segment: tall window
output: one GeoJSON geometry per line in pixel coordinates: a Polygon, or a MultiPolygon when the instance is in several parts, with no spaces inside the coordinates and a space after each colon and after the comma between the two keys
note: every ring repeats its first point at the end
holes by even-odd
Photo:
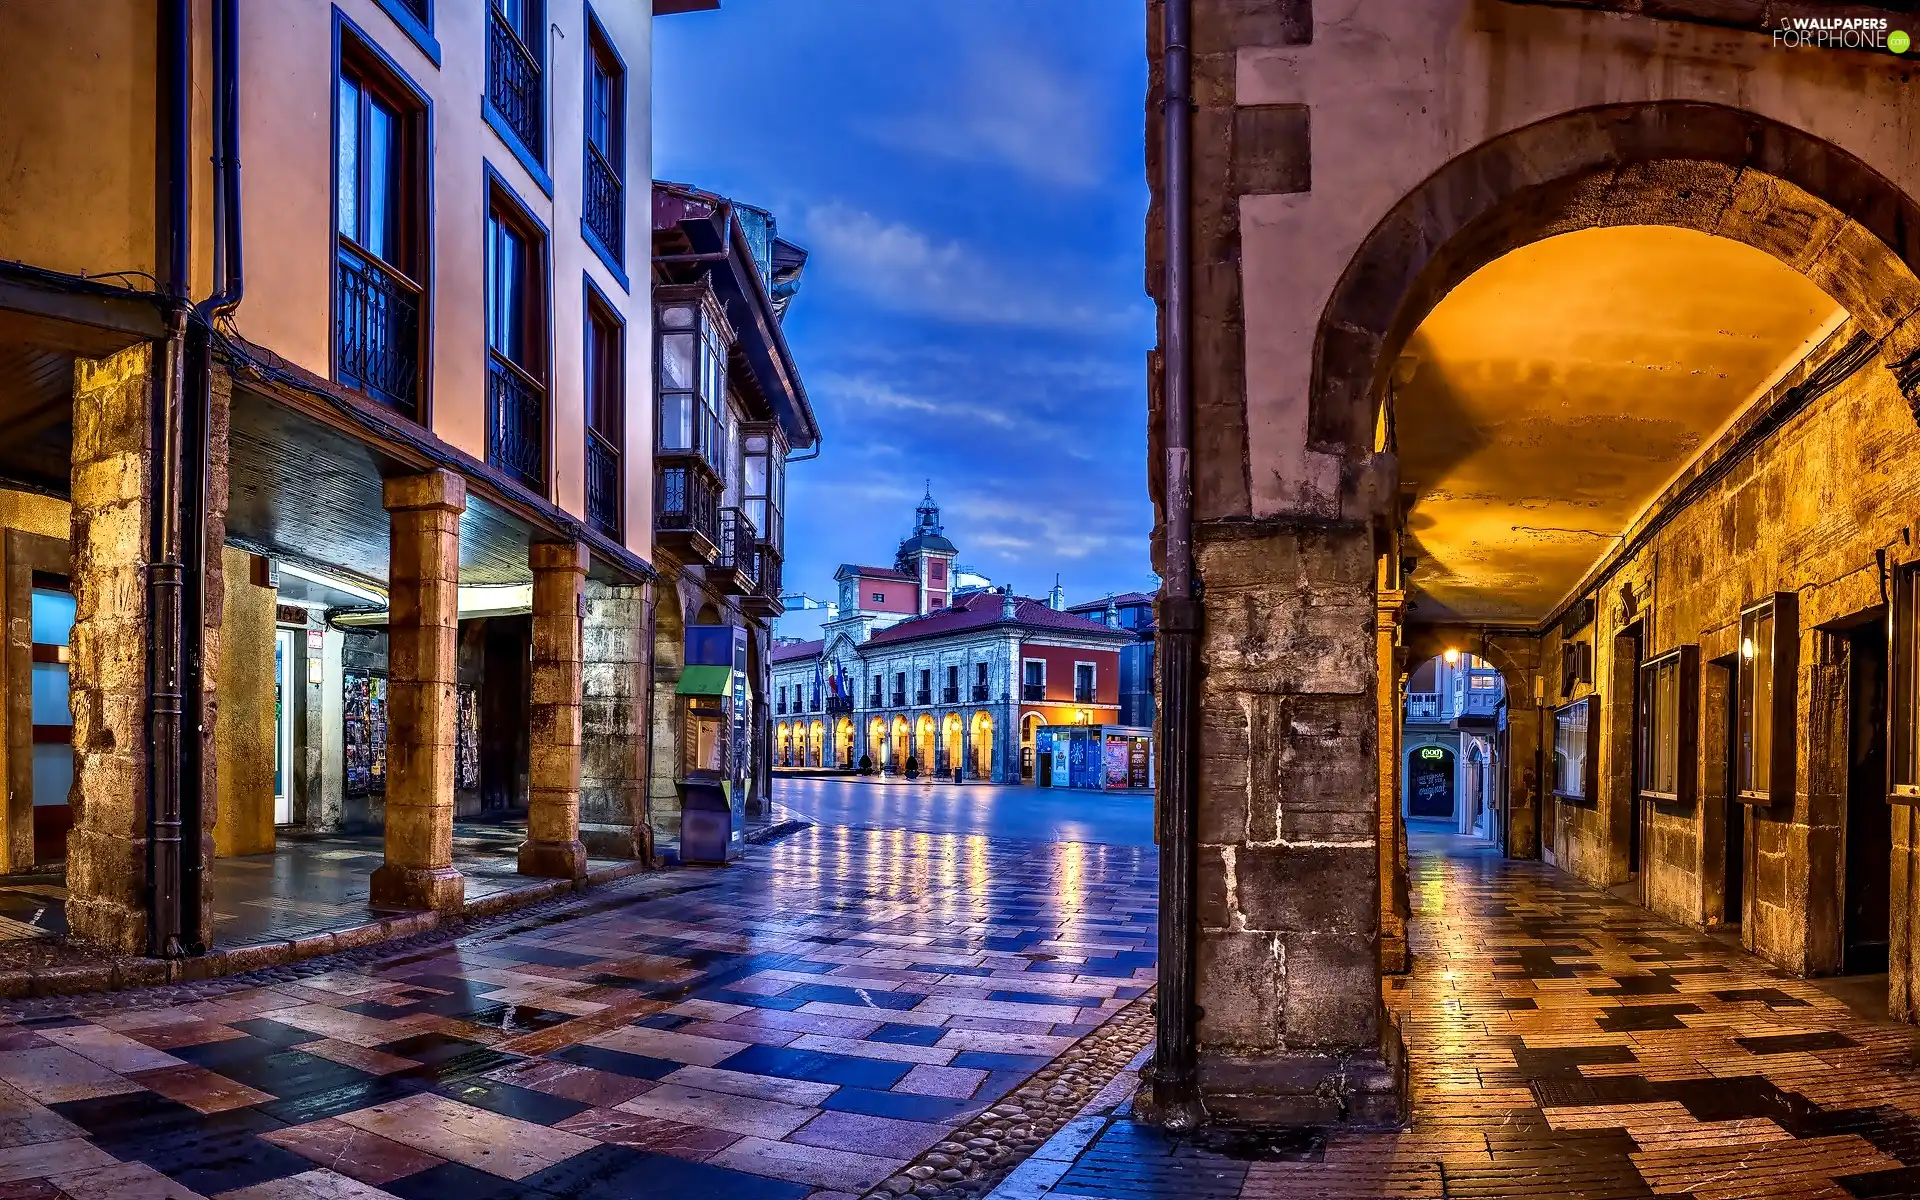
{"type": "Polygon", "coordinates": [[[755,424],[748,426],[742,438],[743,456],[743,506],[762,541],[778,549],[783,545],[782,507],[783,503],[785,445],[777,425],[755,424]]]}
{"type": "Polygon", "coordinates": [[[953,703],[959,700],[960,682],[959,684],[960,669],[958,664],[946,666],[946,678],[943,693],[943,703],[953,703]]]}
{"type": "Polygon", "coordinates": [[[491,0],[489,25],[487,103],[489,120],[519,141],[521,148],[537,163],[544,162],[545,99],[544,58],[546,40],[544,0],[491,0]]]}
{"type": "Polygon", "coordinates": [[[1890,709],[1891,714],[1890,799],[1896,802],[1920,803],[1920,653],[1920,577],[1920,568],[1908,566],[1895,574],[1893,586],[1890,709]]]}
{"type": "Polygon", "coordinates": [[[614,312],[595,295],[588,294],[584,367],[587,453],[587,514],[590,524],[609,536],[619,538],[622,527],[622,461],[625,397],[624,329],[614,312]]]}
{"type": "Polygon", "coordinates": [[[1742,613],[1738,669],[1736,763],[1739,794],[1747,802],[1764,804],[1793,793],[1794,677],[1798,667],[1797,598],[1791,593],[1782,593],[1742,613]]]}
{"type": "Polygon", "coordinates": [[[989,698],[990,691],[989,678],[989,664],[983,661],[975,664],[976,668],[972,699],[977,700],[984,700],[989,698]]]}
{"type": "Polygon", "coordinates": [[[1553,716],[1554,730],[1553,790],[1556,795],[1571,799],[1587,799],[1591,794],[1593,758],[1591,752],[1592,723],[1590,719],[1592,699],[1588,697],[1556,709],[1553,716]]]}
{"type": "Polygon", "coordinates": [[[1045,700],[1045,660],[1024,660],[1023,665],[1023,700],[1045,700]]]}
{"type": "Polygon", "coordinates": [[[718,478],[725,475],[725,452],[721,411],[725,402],[727,351],[732,336],[709,293],[702,289],[675,289],[670,301],[661,305],[658,318],[660,368],[658,446],[663,453],[685,453],[700,456],[718,478]]]}
{"type": "Polygon", "coordinates": [[[411,416],[417,416],[421,389],[425,256],[425,105],[366,50],[343,33],[336,97],[335,197],[337,238],[334,356],[337,380],[411,416]]]}
{"type": "Polygon", "coordinates": [[[916,703],[924,705],[932,703],[931,688],[931,669],[921,669],[919,673],[919,683],[916,696],[916,703]]]}
{"type": "Polygon", "coordinates": [[[545,246],[541,230],[497,187],[491,197],[486,226],[485,263],[486,321],[489,368],[489,463],[538,492],[545,489],[546,364],[545,359],[545,246]]]}
{"type": "Polygon", "coordinates": [[[1657,801],[1691,802],[1696,790],[1697,703],[1699,694],[1697,645],[1686,645],[1647,662],[1641,669],[1640,791],[1643,797],[1657,801]]]}
{"type": "Polygon", "coordinates": [[[616,268],[622,263],[624,254],[624,108],[625,71],[597,21],[589,21],[587,67],[584,228],[616,268]]]}
{"type": "Polygon", "coordinates": [[[1095,699],[1095,665],[1090,663],[1076,663],[1074,689],[1076,703],[1092,703],[1095,699]]]}

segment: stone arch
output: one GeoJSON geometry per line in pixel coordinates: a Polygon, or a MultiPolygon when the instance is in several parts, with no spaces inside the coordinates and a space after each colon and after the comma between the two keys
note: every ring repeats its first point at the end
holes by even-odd
{"type": "Polygon", "coordinates": [[[950,773],[955,767],[962,765],[964,752],[963,720],[958,713],[949,713],[944,719],[942,733],[945,752],[945,770],[950,773]]]}
{"type": "Polygon", "coordinates": [[[1808,278],[1842,306],[1870,338],[1911,404],[1920,390],[1920,205],[1859,158],[1825,140],[1752,112],[1708,102],[1654,101],[1576,109],[1503,134],[1455,157],[1405,196],[1366,237],[1333,291],[1316,332],[1308,410],[1312,448],[1343,458],[1351,481],[1374,450],[1378,413],[1394,361],[1422,319],[1459,283],[1506,252],[1559,234],[1606,226],[1657,225],[1690,229],[1742,242],[1771,255],[1808,278]]]}
{"type": "Polygon", "coordinates": [[[871,766],[878,771],[885,761],[886,727],[883,719],[876,716],[869,719],[867,734],[867,748],[864,755],[870,759],[871,766]]]}
{"type": "Polygon", "coordinates": [[[973,715],[970,724],[970,747],[973,761],[967,765],[975,778],[990,780],[994,778],[993,748],[994,726],[992,715],[983,709],[973,715]]]}
{"type": "Polygon", "coordinates": [[[776,747],[776,764],[783,766],[794,766],[792,735],[789,725],[785,722],[780,722],[776,727],[775,733],[776,747]]]}
{"type": "Polygon", "coordinates": [[[843,717],[835,724],[834,741],[834,766],[845,769],[857,764],[857,756],[854,751],[855,727],[851,718],[843,717]]]}
{"type": "Polygon", "coordinates": [[[935,720],[931,714],[922,714],[915,722],[914,752],[920,772],[925,775],[935,770],[937,753],[935,720]]]}
{"type": "Polygon", "coordinates": [[[904,772],[906,759],[910,752],[911,728],[905,715],[896,715],[891,722],[888,746],[888,768],[891,773],[899,774],[904,772]]]}

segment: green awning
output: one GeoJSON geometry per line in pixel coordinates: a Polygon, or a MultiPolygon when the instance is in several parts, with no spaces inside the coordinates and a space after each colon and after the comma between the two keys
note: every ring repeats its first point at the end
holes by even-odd
{"type": "Polygon", "coordinates": [[[692,665],[684,668],[676,689],[676,695],[717,696],[725,697],[731,694],[733,671],[731,667],[716,665],[692,665]]]}

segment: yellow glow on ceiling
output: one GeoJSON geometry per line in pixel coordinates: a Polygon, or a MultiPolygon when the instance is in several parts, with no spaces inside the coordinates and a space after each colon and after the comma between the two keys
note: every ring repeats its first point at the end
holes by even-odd
{"type": "Polygon", "coordinates": [[[1688,230],[1632,225],[1579,231],[1523,247],[1482,268],[1444,298],[1416,330],[1394,371],[1395,430],[1403,481],[1417,496],[1408,521],[1420,562],[1412,581],[1418,618],[1523,623],[1542,621],[1607,550],[1645,505],[1735,417],[1845,317],[1834,302],[1791,268],[1743,244],[1688,230]]]}

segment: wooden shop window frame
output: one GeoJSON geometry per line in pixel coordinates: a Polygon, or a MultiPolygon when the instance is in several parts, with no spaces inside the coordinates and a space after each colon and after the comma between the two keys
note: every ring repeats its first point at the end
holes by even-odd
{"type": "Polygon", "coordinates": [[[1697,797],[1697,768],[1699,715],[1699,647],[1688,643],[1644,662],[1640,670],[1640,708],[1641,730],[1640,797],[1653,802],[1672,805],[1691,805],[1697,797]],[[1669,761],[1662,753],[1663,747],[1671,756],[1669,761]]]}
{"type": "Polygon", "coordinates": [[[1594,803],[1597,797],[1598,769],[1596,744],[1595,697],[1589,695],[1553,709],[1553,748],[1554,760],[1552,784],[1552,794],[1559,799],[1580,803],[1594,803]],[[1569,790],[1564,784],[1561,766],[1561,733],[1563,726],[1568,729],[1576,730],[1583,760],[1578,772],[1578,791],[1569,790]],[[1581,722],[1578,726],[1571,724],[1577,714],[1581,722]]]}
{"type": "Polygon", "coordinates": [[[1891,645],[1889,691],[1889,803],[1920,805],[1920,564],[1908,564],[1893,572],[1889,627],[1891,645]]]}
{"type": "Polygon", "coordinates": [[[1784,801],[1790,804],[1795,791],[1796,708],[1799,649],[1797,595],[1783,591],[1741,611],[1735,687],[1735,796],[1743,803],[1760,808],[1784,801]]]}

